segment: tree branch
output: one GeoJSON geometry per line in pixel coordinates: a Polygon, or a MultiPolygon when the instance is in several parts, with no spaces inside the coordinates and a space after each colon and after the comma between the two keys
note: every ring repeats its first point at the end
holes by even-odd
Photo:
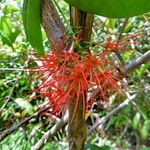
{"type": "Polygon", "coordinates": [[[82,30],[82,34],[81,36],[82,42],[89,42],[91,38],[92,30],[94,15],[92,14],[83,12],[79,10],[75,7],[74,6],[70,6],[70,18],[71,26],[72,26],[74,31],[78,33],[78,32],[82,30]]]}
{"type": "Polygon", "coordinates": [[[127,18],[126,18],[123,23],[123,24],[120,29],[117,39],[118,42],[121,38],[124,30],[127,24],[129,19],[127,18]]]}
{"type": "Polygon", "coordinates": [[[41,0],[41,21],[44,29],[47,35],[49,41],[52,45],[52,46],[56,48],[57,46],[58,51],[62,51],[60,50],[62,49],[64,45],[61,44],[63,44],[62,42],[62,38],[61,38],[62,36],[65,32],[65,27],[61,20],[59,16],[52,0],[41,0]]]}
{"type": "Polygon", "coordinates": [[[131,63],[127,65],[123,68],[123,72],[124,72],[127,73],[125,72],[130,72],[134,69],[135,69],[140,66],[140,65],[149,61],[150,61],[150,50],[144,54],[140,57],[135,60],[131,63]]]}
{"type": "Polygon", "coordinates": [[[0,137],[0,142],[13,132],[17,130],[18,128],[27,123],[33,118],[37,117],[42,113],[48,110],[49,108],[50,107],[45,107],[47,108],[44,108],[38,111],[29,117],[25,119],[17,125],[5,131],[3,131],[5,132],[1,134],[0,137]]]}
{"type": "Polygon", "coordinates": [[[45,133],[41,139],[36,143],[32,149],[33,150],[39,150],[47,141],[49,139],[53,136],[54,136],[57,131],[65,125],[67,124],[68,120],[68,114],[66,114],[62,119],[49,130],[45,133]]]}
{"type": "MultiPolygon", "coordinates": [[[[62,119],[55,125],[43,135],[43,136],[38,142],[32,149],[33,150],[39,150],[47,141],[48,140],[53,136],[55,135],[58,130],[62,127],[67,124],[68,120],[68,115],[67,115],[62,119]]],[[[129,103],[134,100],[134,99],[137,95],[138,94],[134,94],[134,95],[130,97],[120,104],[105,116],[101,118],[98,122],[96,122],[93,126],[88,132],[87,134],[90,135],[93,131],[94,130],[101,124],[107,121],[111,116],[116,114],[117,112],[123,108],[129,103]]]]}
{"type": "MultiPolygon", "coordinates": [[[[0,71],[24,71],[33,72],[40,71],[40,69],[30,69],[16,68],[0,68],[0,71]]],[[[20,77],[20,76],[19,75],[19,77],[20,77]]]]}
{"type": "MultiPolygon", "coordinates": [[[[84,148],[84,144],[86,140],[87,136],[86,134],[87,132],[86,130],[85,115],[83,115],[83,112],[85,112],[84,104],[85,99],[83,98],[82,94],[79,94],[79,100],[76,102],[77,95],[78,94],[73,94],[72,100],[70,101],[69,108],[69,119],[68,130],[69,150],[83,150],[84,148]],[[76,110],[75,112],[75,105],[76,107],[77,112],[76,110]],[[77,106],[76,106],[76,104],[77,102],[77,106]]],[[[94,15],[89,13],[84,12],[79,10],[75,7],[74,6],[70,6],[70,22],[73,27],[73,31],[78,34],[81,33],[80,39],[81,39],[80,43],[82,46],[86,46],[88,41],[89,42],[90,42],[92,30],[93,22],[94,15]]],[[[75,51],[79,51],[79,50],[76,46],[75,51]]],[[[83,96],[87,97],[87,95],[88,94],[84,93],[85,95],[83,96]]]]}
{"type": "MultiPolygon", "coordinates": [[[[126,18],[123,23],[123,24],[120,29],[119,34],[117,38],[117,42],[118,41],[121,39],[122,35],[123,32],[128,22],[128,18],[126,18]]],[[[123,65],[124,65],[124,61],[121,55],[122,54],[120,54],[116,51],[115,53],[122,64],[123,65]]]]}
{"type": "Polygon", "coordinates": [[[120,104],[105,116],[98,120],[100,121],[96,122],[88,132],[88,137],[93,131],[94,130],[101,124],[105,122],[112,116],[118,112],[119,110],[123,108],[136,97],[137,94],[134,94],[134,95],[130,97],[120,104]]]}

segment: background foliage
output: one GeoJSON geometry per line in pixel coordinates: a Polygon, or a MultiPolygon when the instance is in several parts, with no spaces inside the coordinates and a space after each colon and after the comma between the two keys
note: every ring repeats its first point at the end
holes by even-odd
{"type": "MultiPolygon", "coordinates": [[[[150,64],[146,64],[135,70],[128,76],[127,80],[129,84],[130,93],[138,92],[138,95],[133,103],[128,104],[128,106],[112,117],[100,128],[98,132],[88,137],[86,149],[89,150],[105,149],[107,150],[115,148],[132,148],[139,148],[143,150],[150,147],[150,102],[150,87],[149,83],[150,79],[150,64]]],[[[14,126],[23,119],[31,115],[37,110],[42,98],[30,101],[26,101],[25,98],[30,97],[31,94],[25,92],[31,91],[37,84],[33,79],[30,72],[14,70],[15,71],[9,70],[11,71],[0,70],[0,133],[12,126],[14,126]]],[[[1,0],[0,7],[0,68],[21,68],[34,66],[34,63],[28,61],[28,55],[32,48],[28,42],[23,31],[23,26],[21,13],[22,5],[22,1],[20,0],[13,1],[9,0],[1,0]]],[[[36,118],[31,120],[28,124],[23,126],[9,136],[0,143],[0,149],[5,150],[21,150],[30,149],[42,136],[49,128],[53,126],[54,122],[50,121],[45,124],[42,128],[39,128],[44,122],[48,116],[44,116],[41,118],[36,118]]],[[[123,32],[123,37],[129,35],[142,31],[142,33],[135,43],[128,47],[128,48],[122,55],[125,64],[129,63],[136,58],[137,58],[150,49],[150,13],[141,16],[130,18],[127,23],[123,32]]],[[[104,41],[105,37],[111,36],[115,39],[117,39],[118,34],[125,20],[123,19],[111,19],[99,16],[95,16],[92,39],[92,42],[104,41]]],[[[50,149],[63,150],[67,149],[66,128],[62,128],[44,147],[43,150],[50,149]]],[[[98,107],[94,108],[94,113],[99,117],[103,116],[109,112],[117,103],[123,101],[117,98],[108,100],[107,108],[103,107],[103,108],[98,107]]],[[[67,4],[64,1],[58,0],[55,2],[59,2],[59,6],[62,11],[60,14],[65,25],[69,25],[69,9],[67,4]]],[[[44,46],[47,51],[50,47],[46,38],[45,33],[43,33],[44,37],[44,46]]],[[[91,115],[87,121],[87,126],[92,126],[89,122],[91,115]]],[[[100,51],[99,46],[94,50],[100,51]]]]}

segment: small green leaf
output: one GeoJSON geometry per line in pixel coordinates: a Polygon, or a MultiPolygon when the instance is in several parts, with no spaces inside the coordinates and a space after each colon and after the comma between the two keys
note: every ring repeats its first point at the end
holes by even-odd
{"type": "Polygon", "coordinates": [[[127,51],[123,54],[123,57],[124,61],[128,62],[130,58],[133,54],[135,51],[134,49],[131,49],[127,51]]]}
{"type": "Polygon", "coordinates": [[[141,133],[142,138],[145,139],[148,137],[150,128],[150,120],[146,120],[143,125],[140,131],[141,133]]]}
{"type": "Polygon", "coordinates": [[[112,28],[110,29],[114,29],[116,21],[115,19],[109,18],[108,18],[105,25],[108,29],[112,28]]]}
{"type": "Polygon", "coordinates": [[[12,44],[11,41],[7,35],[2,31],[0,29],[0,36],[3,43],[4,44],[8,45],[9,46],[13,45],[12,44]]]}
{"type": "Polygon", "coordinates": [[[2,16],[1,18],[0,25],[0,29],[9,37],[11,35],[12,29],[13,28],[12,23],[9,17],[6,16],[2,16]]]}
{"type": "Polygon", "coordinates": [[[133,129],[137,129],[140,119],[141,116],[139,112],[137,112],[134,116],[132,123],[133,129]]]}
{"type": "Polygon", "coordinates": [[[1,17],[0,26],[0,33],[3,44],[5,44],[9,46],[13,46],[12,45],[16,39],[19,34],[20,34],[20,30],[16,28],[15,29],[14,28],[10,19],[10,18],[6,16],[2,16],[4,17],[1,17]],[[13,29],[15,30],[14,32],[13,29]]]}
{"type": "Polygon", "coordinates": [[[21,30],[17,29],[15,31],[11,33],[10,37],[11,43],[15,43],[14,42],[20,33],[20,31],[21,30]]]}
{"type": "Polygon", "coordinates": [[[128,22],[125,27],[124,31],[125,33],[129,32],[130,29],[131,31],[132,27],[132,22],[128,21],[128,22]]]}
{"type": "Polygon", "coordinates": [[[15,6],[10,5],[6,5],[3,10],[3,13],[6,14],[12,13],[18,11],[17,8],[13,7],[15,6]]]}

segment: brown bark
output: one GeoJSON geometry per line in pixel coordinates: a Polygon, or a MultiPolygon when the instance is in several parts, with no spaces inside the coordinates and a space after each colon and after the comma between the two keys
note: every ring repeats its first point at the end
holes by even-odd
{"type": "Polygon", "coordinates": [[[74,31],[78,32],[78,31],[82,29],[82,41],[85,42],[89,42],[91,38],[91,37],[93,22],[94,15],[92,14],[83,12],[79,10],[72,6],[70,8],[70,18],[71,26],[73,26],[74,31]]]}
{"type": "Polygon", "coordinates": [[[85,116],[83,115],[84,107],[83,109],[83,104],[82,97],[79,98],[79,102],[76,110],[75,115],[74,114],[75,98],[75,96],[71,103],[69,107],[69,120],[68,131],[69,135],[68,139],[69,143],[69,150],[83,150],[84,148],[84,144],[86,140],[86,136],[87,130],[86,132],[85,116]],[[74,115],[74,118],[73,116],[74,115]]]}
{"type": "Polygon", "coordinates": [[[49,41],[52,45],[53,47],[57,48],[58,51],[61,51],[64,45],[62,45],[62,41],[61,38],[62,36],[65,32],[65,27],[62,22],[59,16],[52,0],[41,0],[41,19],[42,25],[45,31],[49,41]]]}

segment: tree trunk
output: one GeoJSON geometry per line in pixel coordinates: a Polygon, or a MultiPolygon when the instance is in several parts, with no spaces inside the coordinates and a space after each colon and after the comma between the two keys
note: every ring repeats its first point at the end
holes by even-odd
{"type": "MultiPolygon", "coordinates": [[[[83,113],[85,108],[83,108],[83,102],[82,95],[81,97],[80,95],[78,104],[74,117],[73,116],[74,112],[75,100],[76,98],[74,97],[70,104],[69,109],[69,125],[68,129],[69,135],[69,150],[84,150],[84,144],[86,140],[86,136],[87,130],[86,132],[85,115],[84,116],[83,113]]],[[[79,30],[80,31],[82,32],[81,39],[81,45],[85,45],[84,41],[85,42],[89,42],[91,37],[93,21],[93,15],[88,13],[83,13],[85,12],[80,11],[74,7],[71,6],[70,8],[70,12],[71,26],[73,26],[74,31],[78,34],[79,30]],[[79,28],[80,27],[82,28],[79,28]]],[[[84,96],[87,97],[87,95],[84,96]]]]}
{"type": "Polygon", "coordinates": [[[74,98],[70,104],[69,111],[69,121],[68,130],[69,138],[68,136],[69,140],[69,150],[83,150],[84,148],[84,144],[86,140],[86,135],[87,131],[86,130],[85,117],[83,115],[84,107],[83,109],[83,104],[82,97],[79,98],[79,100],[77,108],[75,113],[74,118],[72,118],[74,113],[75,100],[75,96],[74,98]]]}
{"type": "Polygon", "coordinates": [[[65,27],[62,22],[60,18],[54,5],[52,0],[41,0],[41,19],[42,25],[45,31],[49,41],[53,47],[57,48],[58,51],[61,51],[64,46],[63,44],[62,46],[62,38],[61,38],[62,36],[65,32],[65,27]]]}

